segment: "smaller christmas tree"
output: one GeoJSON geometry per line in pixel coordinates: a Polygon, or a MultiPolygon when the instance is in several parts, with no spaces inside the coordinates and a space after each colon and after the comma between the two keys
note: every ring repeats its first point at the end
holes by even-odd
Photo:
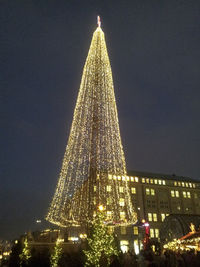
{"type": "Polygon", "coordinates": [[[55,245],[53,252],[51,255],[50,262],[50,266],[53,267],[57,267],[62,254],[62,248],[61,243],[62,245],[63,240],[58,238],[55,245]]]}
{"type": "Polygon", "coordinates": [[[31,257],[30,249],[28,247],[28,243],[27,236],[24,241],[23,249],[21,254],[19,255],[20,259],[20,266],[24,266],[28,265],[29,260],[31,257]]]}
{"type": "Polygon", "coordinates": [[[85,266],[92,267],[92,266],[99,267],[100,267],[101,260],[104,266],[108,266],[110,262],[110,257],[113,255],[118,255],[118,252],[113,235],[108,232],[108,228],[106,224],[104,222],[105,219],[104,210],[103,206],[99,206],[99,210],[96,215],[94,219],[91,231],[91,237],[87,239],[89,248],[88,249],[88,250],[83,251],[86,256],[86,261],[85,266]]]}

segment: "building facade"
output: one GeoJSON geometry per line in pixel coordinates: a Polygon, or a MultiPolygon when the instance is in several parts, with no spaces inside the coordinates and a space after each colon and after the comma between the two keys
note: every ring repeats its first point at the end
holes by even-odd
{"type": "MultiPolygon", "coordinates": [[[[138,223],[132,226],[121,226],[116,229],[116,231],[122,250],[134,249],[137,253],[143,246],[142,241],[145,235],[145,231],[143,222],[149,223],[149,236],[152,243],[160,242],[160,232],[161,226],[166,217],[172,214],[195,215],[200,215],[200,181],[191,179],[192,178],[180,176],[139,172],[133,171],[128,173],[127,177],[121,179],[127,179],[130,188],[132,204],[137,212],[138,223]]],[[[120,180],[121,177],[116,178],[120,180]]]]}
{"type": "MultiPolygon", "coordinates": [[[[160,248],[160,242],[177,238],[188,232],[190,223],[193,223],[198,230],[200,222],[200,181],[185,177],[173,175],[168,175],[151,173],[137,172],[131,171],[125,176],[108,175],[105,189],[108,194],[107,205],[105,206],[106,222],[110,231],[115,233],[120,247],[123,252],[130,250],[134,250],[136,254],[144,247],[144,241],[147,237],[153,249],[160,248]],[[112,186],[112,180],[115,180],[119,191],[119,203],[123,208],[125,195],[124,184],[128,185],[131,201],[135,211],[137,211],[138,222],[131,225],[128,223],[121,224],[116,222],[115,226],[112,222],[112,211],[110,207],[109,193],[116,189],[112,186]]],[[[85,244],[86,234],[87,230],[83,227],[69,226],[62,231],[54,229],[50,229],[27,236],[31,246],[38,247],[53,247],[58,236],[64,240],[63,245],[67,252],[80,247],[85,244]]],[[[96,203],[95,195],[93,201],[96,203]]],[[[78,197],[79,191],[75,197],[78,197]]],[[[93,190],[96,190],[95,185],[93,190]]],[[[123,217],[123,212],[120,213],[123,217]]]]}

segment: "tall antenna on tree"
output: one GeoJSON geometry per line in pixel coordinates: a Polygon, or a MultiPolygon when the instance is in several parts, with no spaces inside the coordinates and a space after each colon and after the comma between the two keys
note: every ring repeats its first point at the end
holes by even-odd
{"type": "Polygon", "coordinates": [[[97,16],[97,23],[98,27],[101,27],[101,23],[100,16],[97,16]]]}

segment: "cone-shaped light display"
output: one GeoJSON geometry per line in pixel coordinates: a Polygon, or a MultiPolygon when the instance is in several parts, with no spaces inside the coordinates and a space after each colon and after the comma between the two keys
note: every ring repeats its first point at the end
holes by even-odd
{"type": "Polygon", "coordinates": [[[107,216],[107,221],[114,224],[123,224],[134,223],[137,219],[131,203],[130,195],[126,173],[126,167],[124,154],[120,135],[118,117],[115,98],[111,68],[107,51],[104,34],[100,26],[100,20],[98,26],[94,33],[84,68],[78,96],[69,137],[56,190],[47,215],[46,219],[51,222],[58,225],[65,226],[69,223],[80,224],[86,223],[92,220],[99,205],[104,205],[107,216]]]}

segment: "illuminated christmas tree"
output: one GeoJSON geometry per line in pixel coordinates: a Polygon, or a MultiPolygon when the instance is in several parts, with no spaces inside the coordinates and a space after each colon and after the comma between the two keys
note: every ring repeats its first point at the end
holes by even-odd
{"type": "Polygon", "coordinates": [[[92,221],[98,207],[101,203],[106,209],[106,220],[111,223],[116,224],[124,224],[136,222],[137,218],[131,203],[130,195],[126,173],[126,168],[125,159],[120,134],[117,110],[114,92],[112,73],[104,36],[98,16],[98,26],[94,33],[84,68],[71,128],[68,142],[56,190],[47,215],[47,220],[55,224],[62,226],[66,226],[71,223],[80,225],[92,221]]]}
{"type": "Polygon", "coordinates": [[[100,261],[103,260],[104,262],[104,266],[108,266],[110,262],[110,257],[114,255],[118,255],[119,254],[113,235],[109,233],[107,225],[104,223],[105,219],[105,216],[104,211],[97,211],[97,213],[94,219],[92,227],[92,232],[91,237],[87,239],[88,243],[88,250],[85,250],[84,253],[86,256],[86,261],[85,266],[92,266],[99,267],[100,265],[100,261]]]}
{"type": "Polygon", "coordinates": [[[22,252],[19,256],[20,258],[20,266],[26,266],[28,264],[29,260],[31,257],[30,249],[29,249],[27,237],[26,237],[24,241],[22,252]]]}
{"type": "Polygon", "coordinates": [[[53,252],[51,255],[50,260],[50,266],[52,267],[56,267],[60,266],[58,264],[60,259],[62,255],[62,244],[63,240],[59,239],[57,239],[53,252]]]}

